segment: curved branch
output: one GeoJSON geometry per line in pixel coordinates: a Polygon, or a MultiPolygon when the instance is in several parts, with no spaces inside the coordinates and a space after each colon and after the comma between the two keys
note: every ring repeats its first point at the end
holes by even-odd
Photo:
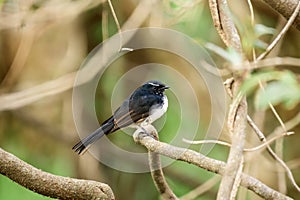
{"type": "MultiPolygon", "coordinates": [[[[218,174],[223,175],[225,170],[226,164],[225,162],[213,159],[205,156],[199,153],[192,150],[173,146],[166,143],[160,142],[151,137],[152,136],[147,135],[143,129],[138,129],[134,134],[135,138],[134,138],[136,142],[146,147],[149,151],[158,153],[167,157],[178,160],[193,164],[199,167],[218,174]]],[[[263,198],[268,199],[287,200],[291,200],[291,198],[274,190],[258,180],[246,174],[242,173],[241,178],[241,185],[249,189],[257,194],[263,198]]]]}
{"type": "Polygon", "coordinates": [[[0,148],[0,173],[26,188],[42,195],[52,197],[50,198],[65,199],[75,199],[79,200],[90,199],[105,199],[109,200],[114,199],[114,195],[110,187],[106,184],[94,181],[88,180],[83,180],[66,177],[59,176],[48,173],[40,170],[32,166],[0,148]]]}
{"type": "Polygon", "coordinates": [[[261,60],[269,54],[277,44],[279,41],[286,33],[289,29],[291,25],[292,25],[294,21],[297,17],[299,13],[300,7],[300,0],[297,5],[290,18],[284,27],[272,42],[267,48],[266,51],[261,54],[257,59],[257,60],[261,60]]]}
{"type": "MultiPolygon", "coordinates": [[[[178,200],[177,196],[175,195],[171,189],[166,181],[161,167],[160,154],[156,152],[153,152],[149,150],[148,152],[149,156],[149,164],[152,178],[158,191],[163,199],[170,200],[178,200]]],[[[154,138],[158,141],[158,134],[156,129],[151,125],[143,127],[144,132],[143,133],[154,138]]],[[[140,132],[135,132],[133,136],[135,141],[139,141],[138,140],[137,138],[139,137],[138,133],[140,132]]]]}
{"type": "MultiPolygon", "coordinates": [[[[275,10],[280,14],[286,18],[287,20],[290,18],[296,7],[298,2],[298,0],[262,0],[267,4],[271,7],[271,8],[275,10]]],[[[300,14],[299,12],[295,20],[293,25],[299,30],[300,30],[300,14]]]]}
{"type": "Polygon", "coordinates": [[[215,28],[223,41],[226,45],[226,46],[231,47],[238,53],[242,53],[242,47],[240,38],[237,30],[231,18],[231,14],[226,0],[209,0],[209,4],[211,13],[215,28]]]}
{"type": "Polygon", "coordinates": [[[151,173],[152,178],[155,184],[163,199],[170,200],[179,200],[170,188],[165,179],[164,176],[163,172],[161,168],[160,155],[157,153],[149,151],[149,161],[151,173]]]}

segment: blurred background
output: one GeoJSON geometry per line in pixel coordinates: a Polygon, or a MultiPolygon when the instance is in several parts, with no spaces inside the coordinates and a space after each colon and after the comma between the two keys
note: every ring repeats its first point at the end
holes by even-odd
{"type": "MultiPolygon", "coordinates": [[[[102,42],[118,32],[117,26],[108,3],[103,0],[70,1],[46,0],[19,1],[15,0],[2,0],[0,18],[0,99],[14,93],[19,95],[11,96],[11,108],[0,104],[0,147],[36,167],[53,174],[95,180],[106,183],[112,187],[116,199],[160,199],[151,177],[150,173],[128,173],[116,170],[100,163],[88,153],[80,157],[70,149],[79,139],[72,114],[72,88],[64,90],[74,79],[72,73],[78,70],[90,52],[102,42]],[[45,86],[45,83],[60,78],[59,87],[45,86]],[[30,104],[23,103],[22,97],[40,99],[30,104]],[[50,93],[41,92],[46,87],[50,93]],[[38,98],[41,93],[45,98],[38,98]],[[26,91],[33,88],[32,93],[26,91]],[[25,106],[14,106],[19,104],[25,106]]],[[[226,48],[217,34],[212,21],[207,1],[193,0],[174,0],[152,1],[123,0],[111,2],[121,27],[125,29],[144,27],[159,27],[173,29],[188,35],[207,50],[219,69],[224,73],[223,80],[231,76],[226,70],[240,58],[231,50],[226,48]]],[[[201,77],[197,76],[187,62],[169,53],[152,50],[131,52],[113,62],[100,79],[95,97],[95,107],[100,124],[112,114],[111,101],[114,88],[122,75],[140,65],[147,63],[161,63],[177,70],[187,79],[194,90],[199,104],[200,113],[195,140],[203,139],[211,119],[211,105],[208,91],[201,77]]],[[[252,48],[259,55],[287,22],[268,6],[260,1],[254,0],[255,27],[251,22],[250,12],[246,1],[229,1],[233,14],[233,19],[237,26],[247,57],[252,61],[252,48]]],[[[195,199],[208,200],[216,198],[220,178],[211,173],[189,164],[181,162],[176,162],[163,169],[168,182],[178,197],[182,196],[209,180],[212,180],[208,190],[195,199]]],[[[271,145],[283,158],[291,169],[297,182],[300,184],[300,176],[299,125],[299,89],[291,95],[296,98],[288,106],[282,97],[274,106],[284,122],[293,119],[294,125],[292,129],[296,133],[275,144],[271,145]]],[[[300,195],[286,178],[283,171],[266,151],[246,153],[245,171],[262,181],[271,187],[297,199],[300,195]]],[[[160,140],[170,142],[181,121],[179,105],[176,95],[170,89],[167,93],[169,100],[169,108],[166,116],[155,124],[161,127],[160,140]]],[[[267,136],[275,130],[283,132],[277,128],[280,124],[270,109],[257,109],[257,92],[248,92],[249,113],[267,136]]],[[[281,57],[300,58],[300,37],[298,29],[292,27],[268,57],[281,57]]],[[[0,176],[0,199],[49,199],[21,187],[4,176],[0,176]]],[[[131,137],[119,132],[108,137],[111,141],[122,148],[145,153],[143,148],[134,143],[131,137]]],[[[272,66],[272,62],[263,73],[278,71],[283,74],[289,74],[294,81],[295,87],[299,86],[299,68],[283,65],[272,66]]],[[[217,144],[207,156],[226,161],[229,148],[217,144]]],[[[126,80],[119,88],[124,99],[138,83],[134,80],[126,80]]],[[[253,147],[261,144],[253,131],[248,127],[246,147],[253,147]]],[[[164,78],[159,70],[151,70],[139,76],[139,80],[146,80],[158,76],[164,78]]],[[[237,199],[262,199],[253,193],[241,188],[237,199]]],[[[220,139],[230,141],[225,127],[220,139]]],[[[191,149],[200,151],[201,145],[192,145],[191,149]]],[[[173,87],[180,86],[182,82],[173,80],[173,87]]],[[[184,126],[195,126],[195,122],[191,119],[189,123],[184,126]]],[[[272,94],[277,95],[282,89],[272,94]]]]}

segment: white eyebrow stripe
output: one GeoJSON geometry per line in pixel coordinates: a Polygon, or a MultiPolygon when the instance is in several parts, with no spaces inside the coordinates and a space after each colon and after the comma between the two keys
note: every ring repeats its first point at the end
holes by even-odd
{"type": "Polygon", "coordinates": [[[154,84],[156,83],[149,82],[148,84],[155,86],[159,86],[159,84],[154,84]]]}

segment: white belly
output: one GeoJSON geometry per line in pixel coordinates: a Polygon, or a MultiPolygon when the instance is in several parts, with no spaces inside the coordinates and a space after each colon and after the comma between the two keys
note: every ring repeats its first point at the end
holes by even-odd
{"type": "Polygon", "coordinates": [[[167,110],[168,106],[168,100],[166,96],[164,94],[164,101],[163,99],[164,104],[160,107],[154,108],[152,108],[151,112],[147,120],[145,120],[149,122],[147,123],[152,123],[156,120],[160,118],[167,110]]]}

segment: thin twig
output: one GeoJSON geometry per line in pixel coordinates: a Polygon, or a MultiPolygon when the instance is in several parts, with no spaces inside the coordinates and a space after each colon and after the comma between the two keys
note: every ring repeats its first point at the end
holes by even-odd
{"type": "Polygon", "coordinates": [[[108,30],[108,12],[106,6],[105,7],[106,3],[105,5],[104,3],[101,15],[102,17],[102,27],[101,25],[102,31],[102,35],[103,41],[107,39],[109,35],[108,30]]]}
{"type": "MultiPolygon", "coordinates": [[[[269,106],[271,109],[273,113],[279,122],[282,127],[284,131],[288,131],[287,130],[283,121],[279,115],[279,114],[274,107],[271,102],[268,102],[269,106]]],[[[264,89],[263,85],[262,88],[264,89]]]]}
{"type": "Polygon", "coordinates": [[[274,159],[278,161],[276,162],[279,162],[286,172],[288,177],[290,180],[292,184],[298,191],[299,192],[300,192],[300,188],[297,184],[291,171],[284,161],[270,148],[272,147],[267,146],[268,151],[270,152],[273,158],[276,158],[274,159]]]}
{"type": "MultiPolygon", "coordinates": [[[[270,139],[255,147],[249,148],[244,148],[243,151],[246,152],[251,152],[260,150],[267,147],[269,145],[273,142],[280,138],[281,138],[285,136],[289,136],[295,133],[293,132],[284,132],[284,133],[274,136],[270,139]]],[[[183,137],[183,141],[190,144],[217,144],[229,147],[233,146],[230,143],[218,140],[206,140],[194,141],[188,140],[184,138],[183,137]]]]}
{"type": "MultiPolygon", "coordinates": [[[[294,117],[289,120],[285,122],[285,126],[287,131],[292,129],[296,127],[296,126],[300,124],[300,112],[298,112],[294,117]]],[[[269,135],[275,135],[281,132],[282,130],[282,126],[279,126],[274,129],[274,131],[269,135]]]]}
{"type": "MultiPolygon", "coordinates": [[[[278,158],[280,158],[279,164],[282,165],[282,166],[288,174],[288,177],[296,189],[300,192],[300,188],[296,182],[292,173],[290,169],[286,163],[278,156],[278,158]],[[281,164],[283,163],[284,165],[281,164]]],[[[298,114],[291,119],[286,122],[285,123],[285,128],[286,130],[290,130],[297,126],[300,122],[300,111],[298,114]]],[[[274,129],[274,131],[269,135],[275,135],[282,130],[282,126],[279,126],[274,129]]],[[[280,172],[281,171],[277,172],[280,173],[280,172]]],[[[283,187],[282,185],[281,187],[283,187]]]]}
{"type": "Polygon", "coordinates": [[[247,1],[249,8],[251,20],[251,25],[254,26],[255,24],[254,17],[254,13],[253,6],[251,0],[247,0],[247,1]]]}
{"type": "MultiPolygon", "coordinates": [[[[281,156],[277,156],[278,150],[278,140],[276,143],[276,154],[268,145],[267,148],[268,151],[274,159],[278,161],[276,164],[277,168],[279,168],[280,165],[284,165],[283,166],[286,172],[287,170],[288,176],[293,185],[297,188],[298,186],[295,181],[291,172],[289,168],[282,160],[282,151],[279,152],[281,152],[281,156]],[[278,159],[279,157],[279,161],[278,159]]],[[[285,174],[281,172],[278,170],[278,177],[279,191],[285,194],[286,192],[286,183],[285,174]]],[[[257,131],[261,141],[265,141],[266,140],[264,136],[264,135],[253,122],[254,126],[252,125],[253,129],[257,131]]],[[[279,118],[281,122],[281,124],[280,128],[286,130],[287,130],[285,126],[281,120],[279,116],[271,103],[269,101],[269,105],[271,106],[273,113],[276,113],[277,119],[279,118]]],[[[281,138],[281,145],[283,141],[281,138]]],[[[252,119],[249,117],[248,115],[249,119],[252,119]]],[[[281,150],[283,149],[281,148],[280,148],[281,150]]],[[[282,145],[281,146],[282,148],[282,145]]]]}
{"type": "Polygon", "coordinates": [[[293,132],[284,132],[284,133],[277,135],[257,146],[252,148],[248,148],[244,149],[244,151],[249,152],[257,151],[267,147],[269,145],[273,142],[279,139],[280,139],[285,136],[289,136],[295,133],[293,132]]]}
{"type": "MultiPolygon", "coordinates": [[[[289,179],[296,189],[300,192],[300,188],[297,184],[293,176],[291,171],[287,165],[285,164],[283,160],[279,158],[269,145],[267,145],[267,150],[272,157],[280,163],[287,173],[289,179]]],[[[247,115],[247,121],[262,142],[266,143],[266,138],[264,135],[253,121],[249,115],[247,115]]],[[[300,123],[300,113],[298,113],[295,117],[288,122],[288,127],[284,126],[285,127],[285,132],[286,132],[295,126],[300,123]]],[[[282,128],[282,124],[281,126],[277,127],[272,134],[275,134],[275,131],[278,131],[280,127],[281,128],[282,128]]]]}
{"type": "MultiPolygon", "coordinates": [[[[300,188],[297,184],[290,169],[289,168],[281,158],[277,156],[277,155],[269,145],[267,146],[267,150],[272,157],[278,162],[280,163],[286,172],[288,177],[295,188],[300,192],[300,188]]],[[[256,134],[258,134],[262,142],[266,142],[266,138],[263,134],[252,120],[250,120],[251,121],[253,122],[250,126],[252,127],[256,134]]],[[[291,125],[296,125],[298,123],[294,123],[300,121],[298,118],[299,117],[300,119],[300,114],[299,114],[296,116],[298,120],[294,119],[291,120],[291,125]]],[[[294,127],[292,126],[291,127],[287,127],[286,131],[287,130],[290,130],[288,129],[294,127]]],[[[280,128],[276,127],[278,128],[274,130],[278,130],[280,128]]],[[[249,120],[248,119],[248,124],[249,122],[249,120]]],[[[248,118],[252,119],[250,117],[248,118]]],[[[279,127],[282,128],[282,126],[279,127]]]]}
{"type": "Polygon", "coordinates": [[[182,138],[183,142],[185,142],[189,144],[217,144],[229,147],[233,146],[230,143],[218,140],[204,140],[194,141],[183,138],[183,140],[182,138]]]}
{"type": "Polygon", "coordinates": [[[247,121],[251,128],[252,128],[259,138],[260,141],[263,141],[265,138],[264,134],[261,132],[259,128],[251,118],[248,114],[247,117],[247,121]]]}
{"type": "MultiPolygon", "coordinates": [[[[253,6],[251,0],[247,0],[247,2],[249,7],[251,20],[251,24],[254,29],[255,23],[254,13],[253,6]]],[[[252,57],[255,64],[256,62],[256,54],[254,46],[252,44],[251,50],[252,48],[252,57]]]]}
{"type": "MultiPolygon", "coordinates": [[[[251,69],[256,68],[272,67],[276,66],[285,65],[291,66],[300,67],[300,60],[299,58],[289,57],[274,57],[270,58],[266,58],[262,60],[250,62],[243,63],[243,69],[245,68],[250,70],[251,69]]],[[[237,69],[237,67],[233,67],[235,66],[229,68],[233,69],[237,69]]]]}
{"type": "Polygon", "coordinates": [[[120,41],[119,46],[120,44],[119,49],[120,52],[123,46],[123,39],[121,27],[115,12],[112,4],[111,0],[107,0],[111,11],[115,22],[117,27],[120,38],[120,41]]]}
{"type": "Polygon", "coordinates": [[[284,27],[281,31],[277,36],[267,48],[265,52],[260,55],[257,59],[258,60],[260,60],[267,56],[269,54],[279,41],[286,33],[291,26],[298,15],[300,8],[300,1],[298,1],[297,7],[295,9],[293,13],[284,27]]]}
{"type": "MultiPolygon", "coordinates": [[[[232,73],[234,69],[237,73],[239,70],[241,65],[242,67],[243,65],[242,69],[245,70],[252,70],[254,67],[255,69],[262,68],[278,66],[289,66],[300,67],[300,60],[299,58],[289,57],[273,57],[271,58],[266,58],[262,60],[256,61],[253,58],[254,62],[248,62],[248,61],[241,64],[234,64],[233,62],[233,66],[231,66],[227,67],[232,71],[230,71],[227,69],[218,69],[219,73],[218,75],[224,76],[228,76],[232,74],[232,73]]],[[[225,58],[223,54],[222,56],[222,52],[217,52],[223,50],[219,47],[216,47],[220,50],[215,49],[216,45],[211,44],[207,44],[205,47],[210,50],[225,58]]],[[[217,74],[208,68],[209,67],[204,66],[210,73],[217,74]]]]}

